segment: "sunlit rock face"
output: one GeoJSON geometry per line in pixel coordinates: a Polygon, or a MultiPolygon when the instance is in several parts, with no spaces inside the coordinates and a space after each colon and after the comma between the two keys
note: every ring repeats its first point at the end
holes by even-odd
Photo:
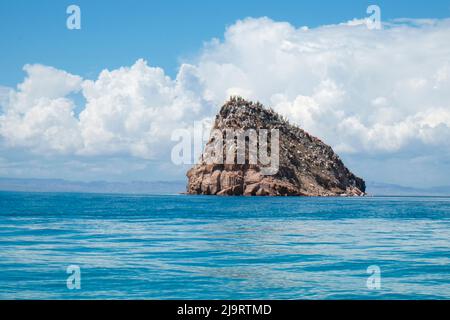
{"type": "Polygon", "coordinates": [[[261,104],[248,101],[238,97],[233,97],[223,105],[219,113],[216,117],[212,131],[222,133],[223,141],[218,141],[218,136],[211,134],[211,138],[206,145],[199,163],[187,172],[188,181],[187,194],[220,195],[273,196],[363,196],[365,191],[365,182],[348,170],[332,148],[298,127],[290,124],[287,120],[270,109],[264,108],[261,104]],[[276,170],[267,170],[267,162],[262,163],[259,158],[255,161],[248,150],[251,143],[251,139],[244,140],[245,150],[244,162],[237,162],[239,147],[230,146],[225,138],[228,130],[239,132],[254,132],[258,137],[256,145],[259,150],[263,145],[263,141],[267,141],[267,153],[271,155],[271,159],[276,156],[276,170]],[[223,155],[231,155],[233,162],[223,161],[211,161],[211,155],[218,155],[210,151],[218,146],[223,155]],[[271,143],[274,130],[278,132],[277,140],[278,144],[276,149],[271,143]],[[262,141],[260,133],[265,132],[271,132],[262,141]]]}

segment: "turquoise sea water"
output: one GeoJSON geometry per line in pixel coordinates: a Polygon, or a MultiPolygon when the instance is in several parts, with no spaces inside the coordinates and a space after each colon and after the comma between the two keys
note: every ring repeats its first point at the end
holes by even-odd
{"type": "Polygon", "coordinates": [[[139,299],[415,299],[450,298],[450,198],[398,198],[390,197],[368,198],[231,198],[175,195],[169,196],[134,196],[122,195],[12,193],[0,191],[0,299],[97,299],[102,298],[139,299]],[[68,265],[78,265],[81,271],[81,289],[68,290],[66,283],[68,265]],[[377,265],[381,271],[381,289],[367,288],[367,267],[377,265]]]}

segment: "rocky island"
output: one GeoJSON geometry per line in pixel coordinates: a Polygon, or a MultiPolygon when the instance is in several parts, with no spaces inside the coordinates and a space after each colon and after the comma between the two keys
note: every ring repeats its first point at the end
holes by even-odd
{"type": "MultiPolygon", "coordinates": [[[[361,196],[365,194],[365,182],[348,170],[332,148],[298,127],[289,123],[286,119],[269,108],[266,108],[260,104],[245,100],[239,97],[233,97],[222,106],[215,120],[212,130],[223,132],[230,129],[241,130],[251,129],[257,132],[264,130],[277,130],[279,143],[277,150],[277,171],[272,174],[265,174],[262,163],[249,161],[250,156],[246,154],[244,163],[210,163],[205,151],[217,143],[217,137],[211,137],[205,147],[204,153],[198,163],[187,172],[188,181],[187,194],[218,195],[273,196],[361,196]]],[[[224,153],[229,152],[230,148],[223,143],[224,153]]],[[[247,138],[246,147],[250,143],[247,138]]],[[[261,146],[260,140],[257,147],[261,146]]]]}

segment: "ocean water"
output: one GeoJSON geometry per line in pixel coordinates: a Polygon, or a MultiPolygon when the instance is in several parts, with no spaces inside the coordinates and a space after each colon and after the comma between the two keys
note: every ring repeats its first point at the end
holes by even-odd
{"type": "Polygon", "coordinates": [[[183,195],[147,196],[78,194],[52,194],[0,192],[0,299],[450,299],[450,198],[391,197],[343,198],[263,198],[188,196],[183,195]],[[68,289],[67,284],[67,268],[70,264],[80,267],[80,289],[68,289]],[[377,276],[366,273],[369,266],[378,266],[380,287],[367,286],[367,278],[377,276]]]}

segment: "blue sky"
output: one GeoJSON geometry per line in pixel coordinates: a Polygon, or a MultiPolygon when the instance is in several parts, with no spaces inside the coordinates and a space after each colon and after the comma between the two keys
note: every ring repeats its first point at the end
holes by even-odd
{"type": "Polygon", "coordinates": [[[196,54],[204,42],[216,37],[222,37],[225,27],[242,18],[267,16],[276,21],[286,21],[297,27],[305,25],[311,27],[342,22],[367,15],[365,11],[368,5],[377,3],[382,9],[382,19],[389,20],[395,18],[442,18],[450,16],[450,1],[397,0],[383,1],[346,0],[342,1],[296,1],[238,0],[216,1],[199,0],[191,1],[160,0],[144,1],[131,0],[123,1],[89,0],[83,1],[41,0],[39,1],[16,0],[0,2],[0,38],[3,43],[0,64],[0,85],[14,86],[23,79],[22,66],[28,63],[39,63],[54,66],[85,77],[94,77],[104,68],[111,69],[130,64],[143,57],[153,65],[161,66],[168,74],[174,76],[181,60],[188,59],[196,54]],[[82,30],[74,32],[65,28],[67,5],[76,4],[82,8],[82,30]]]}
{"type": "Polygon", "coordinates": [[[265,103],[332,146],[354,172],[367,180],[414,186],[450,185],[450,1],[266,1],[262,0],[194,1],[65,1],[57,0],[37,1],[0,1],[0,37],[2,44],[0,55],[0,177],[25,178],[60,178],[76,180],[183,180],[188,166],[175,166],[170,160],[171,134],[177,129],[190,127],[196,121],[207,121],[213,118],[223,101],[232,93],[265,103]],[[370,31],[365,24],[366,8],[374,3],[381,8],[382,30],[370,31]],[[81,8],[81,30],[68,30],[66,8],[74,3],[81,8]]]}

